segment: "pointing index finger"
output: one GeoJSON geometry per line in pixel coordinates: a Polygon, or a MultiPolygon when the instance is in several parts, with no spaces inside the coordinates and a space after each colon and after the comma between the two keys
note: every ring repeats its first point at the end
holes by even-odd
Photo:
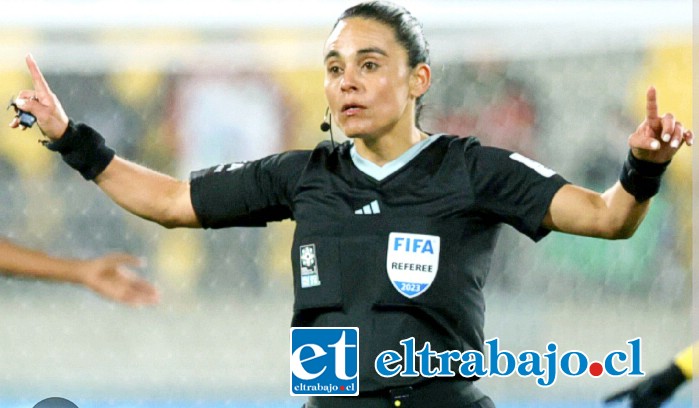
{"type": "Polygon", "coordinates": [[[647,111],[647,119],[650,121],[658,121],[658,108],[656,96],[656,90],[652,85],[647,92],[647,103],[646,107],[647,111]]]}
{"type": "Polygon", "coordinates": [[[48,84],[40,70],[36,62],[31,54],[26,55],[26,63],[31,75],[34,89],[36,92],[40,92],[49,93],[50,89],[48,84]]]}

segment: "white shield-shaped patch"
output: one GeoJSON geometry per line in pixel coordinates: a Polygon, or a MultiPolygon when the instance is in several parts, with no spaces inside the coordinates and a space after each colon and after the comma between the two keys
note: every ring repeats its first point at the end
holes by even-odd
{"type": "Polygon", "coordinates": [[[389,234],[387,257],[387,270],[389,278],[396,289],[403,295],[409,298],[413,298],[422,294],[430,287],[437,273],[439,264],[440,240],[439,236],[393,232],[389,234]]]}

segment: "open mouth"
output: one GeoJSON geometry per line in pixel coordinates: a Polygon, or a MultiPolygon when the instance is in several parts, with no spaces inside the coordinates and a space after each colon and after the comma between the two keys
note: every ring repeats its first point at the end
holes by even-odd
{"type": "Polygon", "coordinates": [[[347,114],[349,115],[357,113],[362,109],[365,109],[365,107],[361,105],[355,104],[345,104],[344,106],[343,104],[341,111],[343,114],[347,114]]]}

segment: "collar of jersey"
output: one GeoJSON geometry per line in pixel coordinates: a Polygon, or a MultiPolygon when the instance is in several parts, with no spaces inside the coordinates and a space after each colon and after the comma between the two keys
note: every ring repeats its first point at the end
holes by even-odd
{"type": "Polygon", "coordinates": [[[378,165],[362,157],[356,150],[356,147],[353,142],[350,151],[350,156],[355,166],[362,172],[378,181],[380,181],[399,170],[414,158],[427,147],[439,138],[442,134],[430,135],[427,139],[419,142],[412,146],[399,157],[381,166],[378,165]]]}

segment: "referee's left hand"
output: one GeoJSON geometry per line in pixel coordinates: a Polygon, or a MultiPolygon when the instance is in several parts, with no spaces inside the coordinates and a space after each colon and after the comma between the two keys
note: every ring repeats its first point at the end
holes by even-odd
{"type": "Polygon", "coordinates": [[[654,87],[650,87],[647,92],[646,118],[636,130],[629,138],[628,142],[634,156],[639,159],[652,162],[661,163],[668,162],[685,142],[690,147],[693,143],[693,134],[691,130],[685,130],[681,122],[677,121],[671,113],[667,113],[660,118],[658,114],[658,106],[656,96],[656,91],[654,87]]]}

